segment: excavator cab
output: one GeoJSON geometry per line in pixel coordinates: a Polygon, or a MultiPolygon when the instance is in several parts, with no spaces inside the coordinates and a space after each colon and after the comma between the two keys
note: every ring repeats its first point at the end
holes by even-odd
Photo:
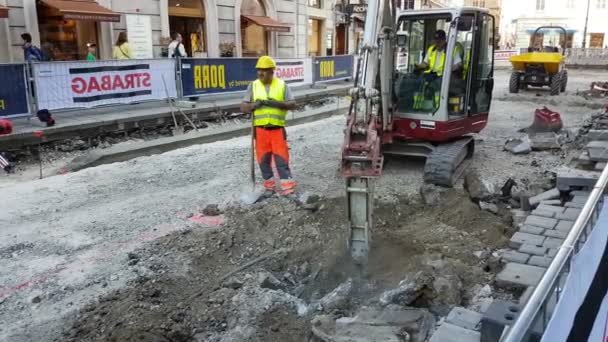
{"type": "MultiPolygon", "coordinates": [[[[398,12],[396,25],[397,45],[396,61],[400,56],[400,67],[395,70],[392,96],[394,132],[396,138],[407,139],[423,139],[427,141],[438,142],[447,141],[456,137],[448,131],[434,130],[433,134],[423,131],[419,124],[421,120],[433,122],[436,129],[437,122],[460,121],[464,127],[476,121],[472,118],[482,113],[486,118],[489,110],[493,85],[493,52],[494,18],[484,9],[466,8],[398,12]],[[444,46],[439,48],[438,36],[445,36],[444,46]]],[[[488,120],[484,119],[483,124],[468,128],[466,133],[479,132],[488,120]]],[[[462,136],[460,129],[457,134],[462,136]]]]}

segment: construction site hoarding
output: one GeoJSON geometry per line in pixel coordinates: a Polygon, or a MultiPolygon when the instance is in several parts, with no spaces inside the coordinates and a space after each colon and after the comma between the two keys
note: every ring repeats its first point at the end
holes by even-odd
{"type": "Polygon", "coordinates": [[[313,79],[315,83],[331,81],[344,80],[352,78],[354,73],[354,56],[350,55],[342,55],[340,56],[314,57],[313,61],[313,79]]]}
{"type": "MultiPolygon", "coordinates": [[[[181,60],[181,76],[183,96],[187,97],[221,93],[244,91],[250,83],[256,79],[257,75],[255,67],[257,59],[253,58],[186,58],[181,60]]],[[[276,59],[277,67],[275,71],[275,76],[281,78],[287,83],[293,86],[312,83],[311,59],[276,59]]]]}
{"type": "Polygon", "coordinates": [[[120,60],[88,62],[60,62],[36,63],[32,65],[35,85],[36,89],[35,93],[38,109],[48,109],[89,108],[102,105],[125,104],[136,102],[165,99],[169,97],[176,97],[176,62],[172,59],[160,60],[120,60]]]}
{"type": "Polygon", "coordinates": [[[28,95],[25,72],[25,64],[0,64],[0,78],[4,84],[0,89],[0,118],[5,118],[19,116],[28,115],[29,111],[28,100],[28,95]]]}

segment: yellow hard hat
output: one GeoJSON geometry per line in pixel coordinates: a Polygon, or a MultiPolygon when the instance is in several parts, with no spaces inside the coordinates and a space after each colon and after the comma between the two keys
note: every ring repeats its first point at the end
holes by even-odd
{"type": "Polygon", "coordinates": [[[276,64],[274,60],[271,57],[267,56],[263,56],[258,59],[256,66],[256,69],[274,69],[276,68],[276,64]]]}

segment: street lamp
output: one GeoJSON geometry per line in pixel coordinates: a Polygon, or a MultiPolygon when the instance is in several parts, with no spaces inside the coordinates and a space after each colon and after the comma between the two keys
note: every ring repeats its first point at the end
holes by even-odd
{"type": "Polygon", "coordinates": [[[587,8],[585,22],[583,37],[582,48],[586,48],[586,43],[588,24],[589,15],[590,5],[590,0],[588,0],[587,3],[587,8]]]}

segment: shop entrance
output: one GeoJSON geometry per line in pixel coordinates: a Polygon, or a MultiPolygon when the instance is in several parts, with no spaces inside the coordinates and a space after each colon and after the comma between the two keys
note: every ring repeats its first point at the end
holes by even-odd
{"type": "MultiPolygon", "coordinates": [[[[245,17],[245,20],[241,20],[242,52],[243,57],[254,57],[268,55],[268,48],[269,34],[264,27],[260,25],[256,22],[245,17]]],[[[240,14],[249,16],[262,17],[266,17],[266,9],[260,0],[243,0],[240,14]]]]}
{"type": "Polygon", "coordinates": [[[181,34],[183,39],[183,44],[189,57],[207,57],[207,44],[205,15],[205,11],[202,0],[169,0],[169,23],[171,33],[177,32],[181,34]]]}

